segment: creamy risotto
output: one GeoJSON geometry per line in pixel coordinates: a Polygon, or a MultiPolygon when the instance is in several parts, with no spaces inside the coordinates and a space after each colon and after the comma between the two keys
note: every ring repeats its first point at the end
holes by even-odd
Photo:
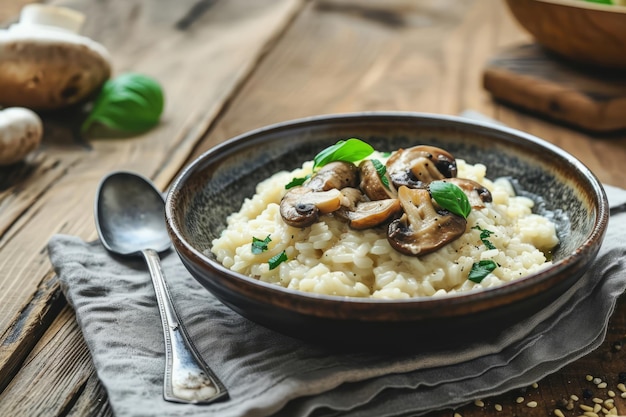
{"type": "MultiPolygon", "coordinates": [[[[304,227],[293,226],[286,223],[281,215],[280,202],[288,191],[284,187],[294,178],[311,174],[313,163],[308,161],[299,169],[292,172],[279,172],[258,184],[255,195],[245,201],[240,210],[229,217],[227,227],[211,248],[218,261],[231,270],[274,284],[301,291],[339,296],[399,299],[426,296],[438,296],[480,288],[493,287],[538,271],[550,264],[545,254],[558,244],[555,225],[545,217],[532,213],[533,201],[527,197],[515,195],[512,185],[507,179],[488,180],[486,167],[480,164],[472,165],[460,159],[455,159],[456,177],[474,181],[490,192],[490,201],[472,207],[460,236],[431,252],[418,255],[403,253],[392,246],[389,235],[389,221],[374,227],[355,230],[346,219],[334,214],[323,214],[313,223],[304,227]],[[494,265],[494,269],[484,272],[479,280],[468,280],[469,273],[480,264],[494,265]],[[253,249],[254,240],[264,243],[263,251],[253,249]]],[[[373,158],[385,162],[388,155],[375,153],[373,158]]]]}

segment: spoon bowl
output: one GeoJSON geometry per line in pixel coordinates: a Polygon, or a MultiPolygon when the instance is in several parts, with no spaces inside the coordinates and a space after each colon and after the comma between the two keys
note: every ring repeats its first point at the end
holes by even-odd
{"type": "Polygon", "coordinates": [[[123,256],[134,256],[139,255],[142,249],[149,248],[159,252],[163,252],[171,247],[171,242],[165,226],[164,200],[160,192],[143,178],[135,174],[126,172],[117,172],[110,175],[102,182],[99,190],[95,213],[96,223],[101,240],[106,249],[123,256]]]}
{"type": "Polygon", "coordinates": [[[109,174],[100,183],[96,197],[95,214],[96,226],[103,245],[109,251],[122,256],[143,256],[148,266],[159,309],[165,344],[164,400],[182,403],[208,403],[228,397],[226,389],[205,363],[190,341],[185,329],[178,317],[162,271],[158,253],[170,249],[171,243],[165,224],[165,204],[163,196],[155,186],[147,179],[134,173],[121,171],[109,174]]]}

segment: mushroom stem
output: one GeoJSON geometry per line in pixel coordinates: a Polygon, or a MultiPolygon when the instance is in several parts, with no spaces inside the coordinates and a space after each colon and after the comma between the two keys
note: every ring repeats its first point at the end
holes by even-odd
{"type": "Polygon", "coordinates": [[[61,29],[69,31],[73,33],[79,33],[86,17],[81,13],[72,9],[53,6],[40,4],[29,4],[24,7],[20,14],[20,19],[18,25],[31,26],[35,25],[40,26],[45,26],[57,29],[61,29]]]}

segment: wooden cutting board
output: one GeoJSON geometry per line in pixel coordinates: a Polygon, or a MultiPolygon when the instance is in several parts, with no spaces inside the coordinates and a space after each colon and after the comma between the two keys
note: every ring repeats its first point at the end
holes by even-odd
{"type": "Polygon", "coordinates": [[[560,58],[536,44],[526,44],[507,49],[494,56],[485,67],[483,75],[483,87],[492,94],[494,98],[555,120],[563,122],[588,131],[604,133],[626,129],[626,72],[582,67],[560,58]]]}

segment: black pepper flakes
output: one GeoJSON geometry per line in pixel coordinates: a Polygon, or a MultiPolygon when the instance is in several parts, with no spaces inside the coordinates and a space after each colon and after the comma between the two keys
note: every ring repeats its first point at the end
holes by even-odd
{"type": "Polygon", "coordinates": [[[582,397],[585,399],[589,399],[593,397],[594,396],[592,391],[590,389],[586,388],[582,391],[582,397]]]}

